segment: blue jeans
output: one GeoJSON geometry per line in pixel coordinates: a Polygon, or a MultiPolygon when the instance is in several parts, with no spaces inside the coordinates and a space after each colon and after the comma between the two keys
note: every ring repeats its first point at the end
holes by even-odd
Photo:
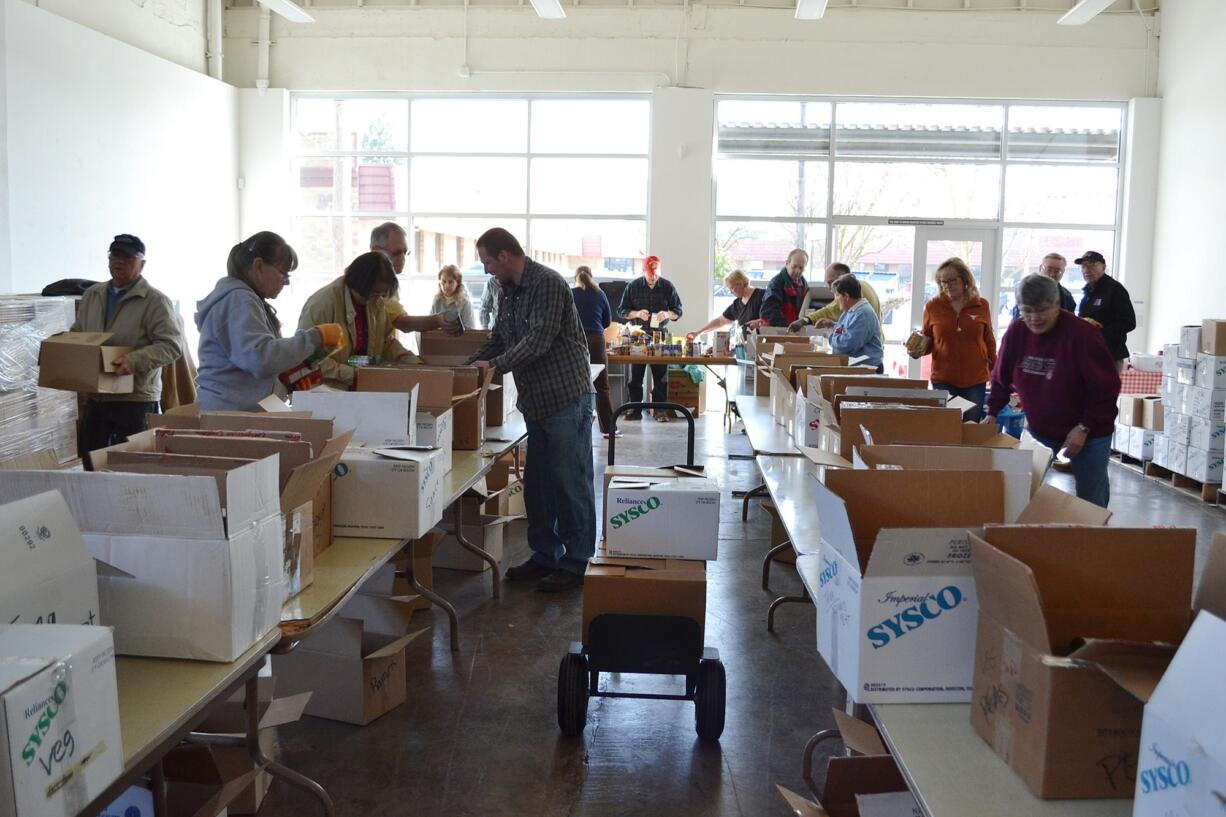
{"type": "Polygon", "coordinates": [[[593,449],[591,434],[594,399],[592,393],[588,393],[544,420],[526,419],[528,451],[524,474],[524,495],[528,526],[527,537],[535,562],[549,569],[562,569],[582,575],[595,551],[596,517],[594,494],[593,449]]]}
{"type": "Polygon", "coordinates": [[[985,400],[987,388],[986,382],[975,386],[962,388],[947,384],[933,382],[932,387],[949,392],[951,398],[961,397],[973,403],[976,407],[973,411],[969,411],[964,417],[965,421],[978,423],[982,417],[983,407],[985,400]]]}
{"type": "MultiPolygon", "coordinates": [[[[1104,508],[1108,507],[1110,495],[1110,485],[1107,469],[1110,452],[1111,435],[1088,439],[1081,452],[1070,460],[1075,483],[1076,496],[1104,508]]],[[[1041,443],[1057,454],[1063,446],[1063,440],[1053,440],[1035,435],[1032,430],[1032,435],[1041,443]]]]}

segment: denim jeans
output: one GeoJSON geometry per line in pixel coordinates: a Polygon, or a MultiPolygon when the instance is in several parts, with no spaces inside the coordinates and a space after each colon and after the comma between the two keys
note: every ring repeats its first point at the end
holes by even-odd
{"type": "MultiPolygon", "coordinates": [[[[1108,471],[1111,435],[1094,438],[1089,438],[1079,454],[1071,458],[1070,462],[1075,482],[1076,495],[1080,498],[1104,508],[1108,507],[1110,495],[1110,487],[1108,471]]],[[[1035,435],[1032,430],[1032,435],[1041,443],[1057,454],[1063,446],[1063,440],[1053,440],[1035,435]]]]}
{"type": "Polygon", "coordinates": [[[951,385],[933,382],[933,388],[947,391],[951,397],[961,397],[973,403],[976,407],[973,411],[969,411],[964,417],[965,421],[978,423],[983,415],[983,406],[985,401],[987,388],[986,382],[975,386],[962,388],[951,385]]]}
{"type": "Polygon", "coordinates": [[[550,569],[562,569],[582,575],[595,550],[596,518],[594,493],[593,448],[591,434],[594,399],[591,392],[543,420],[526,419],[528,450],[524,474],[524,495],[528,526],[527,537],[535,562],[550,569]]]}

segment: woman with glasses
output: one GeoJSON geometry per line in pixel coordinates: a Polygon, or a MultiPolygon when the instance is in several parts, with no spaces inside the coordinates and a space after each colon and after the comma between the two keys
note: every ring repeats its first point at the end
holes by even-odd
{"type": "Polygon", "coordinates": [[[227,276],[219,280],[211,294],[198,303],[195,321],[200,334],[197,385],[199,406],[205,410],[257,411],[259,401],[279,389],[278,375],[299,368],[311,356],[339,342],[342,328],[331,321],[305,327],[289,338],[281,337],[281,324],[270,302],[281,293],[298,261],[295,251],[281,236],[271,232],[259,232],[232,248],[227,261],[227,276]]]}
{"type": "Polygon", "coordinates": [[[994,370],[986,421],[993,422],[1014,391],[1019,394],[1030,431],[1037,440],[1057,454],[1062,448],[1070,458],[1078,497],[1105,508],[1109,504],[1110,490],[1107,468],[1121,382],[1114,361],[1100,330],[1061,307],[1058,286],[1053,279],[1032,273],[1022,280],[1015,289],[1021,318],[1011,324],[1002,338],[1000,355],[994,370]]]}
{"type": "Polygon", "coordinates": [[[415,363],[420,359],[399,343],[384,300],[398,293],[398,282],[392,263],[383,252],[373,251],[359,256],[345,269],[344,274],[312,295],[303,307],[299,322],[300,330],[321,323],[338,323],[342,328],[341,342],[320,362],[320,370],[326,382],[335,387],[351,390],[354,385],[355,367],[349,364],[351,357],[369,357],[373,362],[415,363]]]}
{"type": "Polygon", "coordinates": [[[922,341],[907,353],[917,359],[926,354],[932,354],[931,382],[934,388],[945,390],[953,397],[964,397],[976,407],[967,413],[967,419],[977,423],[981,419],[987,386],[996,358],[996,343],[992,324],[993,311],[988,302],[980,296],[970,269],[962,259],[954,257],[943,262],[934,273],[940,293],[926,303],[923,316],[922,341]]]}

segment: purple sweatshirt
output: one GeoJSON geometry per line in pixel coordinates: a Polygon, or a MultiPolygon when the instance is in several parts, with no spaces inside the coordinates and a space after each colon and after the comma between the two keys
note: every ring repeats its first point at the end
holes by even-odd
{"type": "Polygon", "coordinates": [[[1048,439],[1062,441],[1077,423],[1088,425],[1090,438],[1109,436],[1113,430],[1121,384],[1115,364],[1099,330],[1070,312],[1062,310],[1055,326],[1041,336],[1031,332],[1022,320],[1012,321],[1003,338],[993,373],[988,412],[995,416],[1001,411],[1013,390],[1019,394],[1026,417],[1035,434],[1048,439]]]}

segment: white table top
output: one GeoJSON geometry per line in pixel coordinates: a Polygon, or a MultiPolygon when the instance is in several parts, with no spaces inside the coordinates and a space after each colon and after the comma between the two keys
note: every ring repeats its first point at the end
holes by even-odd
{"type": "Polygon", "coordinates": [[[1132,799],[1102,800],[1041,800],[1033,795],[1019,776],[1002,761],[971,728],[969,704],[912,704],[908,705],[869,705],[869,711],[923,811],[927,817],[1094,817],[1131,817],[1133,806],[1132,799]]]}
{"type": "Polygon", "coordinates": [[[756,460],[761,475],[794,548],[799,555],[816,555],[820,544],[820,525],[817,512],[813,499],[813,485],[823,469],[803,456],[777,456],[759,455],[756,460]]]}
{"type": "Polygon", "coordinates": [[[794,444],[792,437],[784,427],[776,424],[770,409],[770,397],[738,395],[735,400],[754,454],[769,454],[783,456],[801,456],[801,452],[794,444]]]}

